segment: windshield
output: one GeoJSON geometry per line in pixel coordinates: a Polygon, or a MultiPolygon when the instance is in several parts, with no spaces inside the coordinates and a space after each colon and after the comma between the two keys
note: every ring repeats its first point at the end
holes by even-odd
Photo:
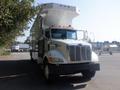
{"type": "Polygon", "coordinates": [[[52,29],[51,32],[52,38],[57,39],[77,39],[77,34],[75,30],[63,29],[52,29]]]}

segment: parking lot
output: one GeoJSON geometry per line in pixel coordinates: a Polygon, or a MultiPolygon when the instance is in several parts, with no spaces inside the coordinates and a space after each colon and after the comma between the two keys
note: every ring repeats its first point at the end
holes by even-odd
{"type": "Polygon", "coordinates": [[[53,83],[49,84],[48,85],[45,81],[38,65],[30,61],[30,58],[28,53],[14,53],[9,56],[5,57],[0,57],[0,90],[120,90],[120,83],[119,85],[120,77],[120,53],[115,53],[112,55],[105,54],[100,56],[99,56],[101,68],[101,70],[97,72],[95,77],[91,80],[89,80],[89,81],[82,78],[79,74],[75,75],[60,77],[56,79],[53,83]]]}

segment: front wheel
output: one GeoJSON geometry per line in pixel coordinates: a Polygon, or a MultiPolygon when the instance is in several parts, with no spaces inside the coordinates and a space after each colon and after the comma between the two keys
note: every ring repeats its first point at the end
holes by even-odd
{"type": "Polygon", "coordinates": [[[81,72],[83,77],[86,78],[90,79],[95,76],[96,71],[92,71],[86,70],[81,72]]]}
{"type": "Polygon", "coordinates": [[[54,76],[51,72],[49,66],[49,65],[46,61],[44,64],[44,76],[47,82],[49,82],[53,81],[55,77],[54,76]]]}
{"type": "Polygon", "coordinates": [[[112,52],[110,50],[109,54],[112,55],[112,52]]]}

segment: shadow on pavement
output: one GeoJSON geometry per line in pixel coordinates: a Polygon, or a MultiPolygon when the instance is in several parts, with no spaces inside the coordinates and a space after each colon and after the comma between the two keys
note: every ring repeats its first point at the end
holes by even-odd
{"type": "Polygon", "coordinates": [[[85,88],[87,84],[84,82],[89,81],[84,79],[80,76],[66,76],[57,78],[52,84],[47,84],[44,79],[40,69],[38,65],[34,63],[33,63],[29,60],[18,60],[14,61],[16,60],[11,61],[7,60],[9,61],[0,61],[0,90],[73,90],[83,88],[85,88]]]}

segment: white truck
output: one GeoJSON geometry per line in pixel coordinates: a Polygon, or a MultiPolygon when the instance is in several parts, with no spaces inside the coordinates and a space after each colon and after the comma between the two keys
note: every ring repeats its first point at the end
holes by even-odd
{"type": "Polygon", "coordinates": [[[72,21],[74,17],[78,16],[80,12],[79,11],[76,7],[59,4],[53,3],[47,3],[41,5],[41,10],[38,14],[33,25],[31,29],[31,45],[32,49],[30,51],[31,60],[33,61],[37,61],[38,64],[40,64],[45,76],[46,80],[51,80],[55,78],[56,76],[60,75],[64,75],[78,73],[82,73],[83,77],[90,78],[92,78],[95,74],[97,70],[100,70],[100,67],[98,57],[92,50],[91,43],[90,45],[87,41],[88,37],[87,36],[86,31],[81,30],[77,30],[72,27],[72,21]]]}

